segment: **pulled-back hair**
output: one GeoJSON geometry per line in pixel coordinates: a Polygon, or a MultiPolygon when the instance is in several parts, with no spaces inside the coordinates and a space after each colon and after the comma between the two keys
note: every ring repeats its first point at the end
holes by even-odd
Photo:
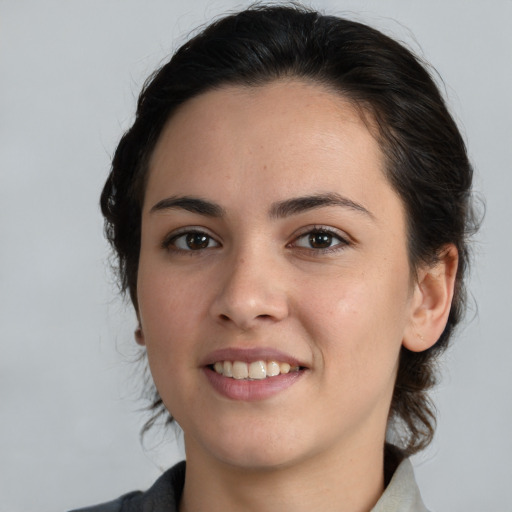
{"type": "MultiPolygon", "coordinates": [[[[464,142],[436,85],[423,64],[405,47],[378,31],[361,23],[319,13],[294,4],[285,6],[255,6],[217,20],[183,45],[172,58],[148,79],[139,98],[134,125],[124,134],[114,155],[112,169],[102,193],[101,204],[107,237],[117,255],[120,282],[123,292],[127,290],[137,310],[137,282],[141,229],[141,214],[150,157],[165,124],[181,104],[200,94],[227,84],[255,87],[284,78],[295,78],[319,84],[351,101],[370,122],[386,159],[386,177],[402,200],[406,211],[409,260],[412,272],[422,264],[434,264],[447,244],[455,244],[459,257],[454,296],[447,324],[437,343],[427,351],[416,353],[402,347],[398,373],[390,410],[390,426],[398,436],[404,454],[409,455],[425,447],[433,438],[436,414],[426,392],[435,384],[435,360],[445,348],[465,309],[464,279],[468,262],[467,237],[473,229],[471,194],[472,172],[464,142]]],[[[152,406],[153,416],[144,429],[150,427],[161,413],[168,415],[155,389],[152,406]]]]}

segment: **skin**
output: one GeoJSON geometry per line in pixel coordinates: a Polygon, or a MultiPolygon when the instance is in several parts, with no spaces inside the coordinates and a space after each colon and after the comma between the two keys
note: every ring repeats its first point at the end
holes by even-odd
{"type": "Polygon", "coordinates": [[[143,209],[141,247],[137,289],[141,330],[137,340],[146,346],[151,372],[162,399],[184,431],[188,471],[180,510],[294,510],[369,511],[383,491],[383,449],[388,414],[401,346],[422,351],[434,343],[442,331],[449,310],[457,261],[455,248],[448,247],[436,268],[410,270],[407,251],[406,222],[403,204],[384,176],[384,157],[373,135],[349,102],[318,85],[289,79],[254,88],[227,86],[188,100],[168,122],[152,155],[143,209]],[[232,400],[218,393],[205,376],[204,361],[213,350],[232,348],[274,348],[298,359],[307,368],[292,386],[262,401],[232,400]],[[345,202],[276,211],[276,204],[311,195],[332,196],[345,202]],[[215,216],[170,203],[169,198],[184,197],[200,199],[217,206],[223,215],[215,216]],[[206,248],[187,245],[185,232],[202,231],[206,248]],[[327,248],[312,245],[308,234],[320,231],[327,235],[327,248]]]}

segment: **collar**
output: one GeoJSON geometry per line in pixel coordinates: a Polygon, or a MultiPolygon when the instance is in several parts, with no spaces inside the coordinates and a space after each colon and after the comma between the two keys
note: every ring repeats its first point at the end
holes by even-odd
{"type": "Polygon", "coordinates": [[[428,512],[421,498],[420,492],[415,480],[413,468],[409,459],[404,459],[398,466],[383,494],[371,512],[428,512]]]}

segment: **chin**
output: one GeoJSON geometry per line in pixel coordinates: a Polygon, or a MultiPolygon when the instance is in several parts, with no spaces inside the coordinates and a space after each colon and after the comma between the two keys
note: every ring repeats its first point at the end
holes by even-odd
{"type": "Polygon", "coordinates": [[[273,427],[271,428],[247,428],[247,423],[241,429],[225,429],[222,436],[217,430],[217,435],[208,439],[203,439],[203,446],[208,445],[211,456],[225,465],[248,471],[266,471],[279,470],[290,467],[307,458],[314,452],[314,446],[309,446],[303,436],[295,435],[290,429],[273,427]],[[302,438],[303,443],[297,442],[302,438]]]}
{"type": "Polygon", "coordinates": [[[239,470],[251,472],[263,472],[279,470],[292,466],[296,463],[296,458],[288,454],[279,453],[274,450],[271,454],[268,450],[262,450],[260,447],[252,449],[248,447],[247,446],[235,453],[227,453],[219,454],[219,459],[225,464],[236,468],[239,470]]]}

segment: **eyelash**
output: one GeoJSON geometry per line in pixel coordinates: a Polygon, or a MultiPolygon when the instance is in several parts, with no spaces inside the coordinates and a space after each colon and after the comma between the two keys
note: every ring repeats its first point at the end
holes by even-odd
{"type": "MultiPolygon", "coordinates": [[[[326,254],[341,251],[351,244],[348,240],[337,231],[332,228],[324,226],[310,226],[302,230],[286,247],[293,248],[313,254],[326,254]],[[325,247],[316,248],[312,247],[306,247],[298,245],[297,242],[307,237],[311,237],[315,235],[325,235],[331,238],[330,243],[337,239],[338,243],[325,247]]],[[[221,245],[216,239],[204,230],[191,227],[187,227],[177,232],[172,233],[164,239],[161,245],[163,249],[177,253],[193,255],[204,251],[205,250],[215,248],[221,245]],[[176,242],[181,238],[189,235],[203,237],[207,238],[207,243],[206,247],[200,247],[196,249],[189,248],[187,249],[176,246],[176,242]],[[215,245],[211,246],[212,241],[215,245]]],[[[184,242],[188,245],[188,241],[184,242]]]]}
{"type": "Polygon", "coordinates": [[[162,248],[166,250],[184,254],[191,254],[196,253],[219,246],[220,244],[215,238],[205,231],[201,229],[191,227],[187,227],[177,232],[173,232],[162,241],[162,248]],[[190,248],[188,249],[181,248],[176,246],[176,241],[183,237],[189,236],[187,235],[202,236],[208,238],[208,243],[207,247],[200,248],[195,250],[190,248]],[[209,246],[212,241],[217,245],[211,247],[209,246]]]}
{"type": "Polygon", "coordinates": [[[350,241],[338,231],[332,228],[325,226],[316,226],[306,228],[294,238],[294,239],[288,246],[297,248],[306,251],[311,254],[325,254],[343,251],[347,246],[351,245],[350,241]],[[322,248],[304,247],[297,245],[297,241],[307,237],[311,238],[312,235],[326,235],[332,238],[331,243],[337,238],[338,242],[337,244],[322,248]]]}

